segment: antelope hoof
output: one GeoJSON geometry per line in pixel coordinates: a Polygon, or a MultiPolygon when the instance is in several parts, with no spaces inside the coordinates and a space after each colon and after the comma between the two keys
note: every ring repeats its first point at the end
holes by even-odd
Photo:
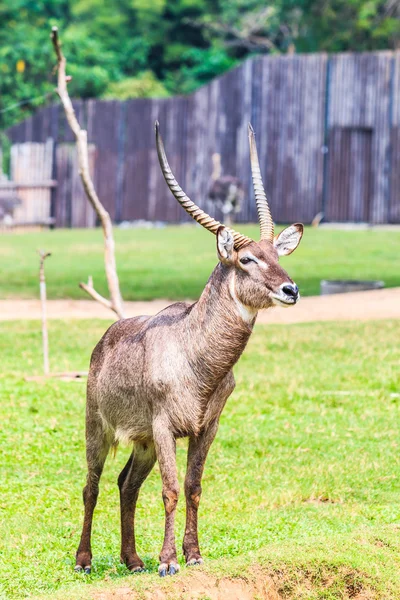
{"type": "Polygon", "coordinates": [[[86,566],[84,567],[80,565],[76,565],[74,568],[75,573],[80,573],[84,572],[85,575],[90,575],[91,573],[91,566],[86,566]]]}
{"type": "Polygon", "coordinates": [[[140,573],[145,572],[145,570],[144,566],[128,566],[127,568],[129,569],[131,573],[140,573]]]}
{"type": "Polygon", "coordinates": [[[91,572],[91,567],[92,555],[90,551],[78,551],[76,555],[76,564],[74,568],[75,573],[80,573],[84,572],[85,575],[89,575],[91,572]]]}
{"type": "Polygon", "coordinates": [[[120,559],[121,563],[126,565],[127,569],[132,573],[137,573],[144,572],[145,570],[145,566],[143,562],[138,555],[135,554],[130,556],[123,556],[122,554],[120,559]]]}
{"type": "Polygon", "coordinates": [[[159,571],[159,575],[160,577],[164,577],[167,575],[171,575],[171,576],[175,574],[179,571],[179,565],[175,562],[172,562],[168,563],[161,563],[158,570],[159,571]]]}
{"type": "Polygon", "coordinates": [[[204,562],[204,560],[200,557],[198,558],[193,558],[188,561],[187,560],[186,566],[189,567],[198,565],[202,565],[204,562]]]}

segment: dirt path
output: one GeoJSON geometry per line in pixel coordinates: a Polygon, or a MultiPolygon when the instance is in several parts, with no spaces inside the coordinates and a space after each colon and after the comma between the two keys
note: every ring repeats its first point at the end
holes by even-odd
{"type": "MultiPolygon", "coordinates": [[[[383,319],[400,319],[400,287],[382,290],[302,298],[297,306],[290,308],[276,308],[266,311],[261,311],[258,318],[258,323],[296,323],[316,321],[368,320],[383,319]]],[[[48,318],[53,319],[87,319],[96,318],[112,320],[112,313],[101,305],[91,300],[49,300],[48,305],[48,318]]],[[[0,321],[5,321],[23,319],[40,319],[40,304],[38,300],[0,300],[0,321]]],[[[158,300],[149,302],[125,302],[127,316],[133,316],[147,314],[155,314],[172,302],[165,300],[158,300]]]]}

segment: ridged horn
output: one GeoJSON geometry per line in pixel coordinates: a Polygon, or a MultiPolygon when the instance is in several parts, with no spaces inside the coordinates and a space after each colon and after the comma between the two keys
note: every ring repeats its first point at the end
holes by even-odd
{"type": "MultiPolygon", "coordinates": [[[[159,130],[159,124],[157,120],[155,123],[156,141],[157,151],[160,164],[163,175],[168,186],[178,202],[192,218],[212,233],[216,234],[219,227],[223,225],[218,221],[214,219],[196,205],[186,194],[182,189],[176,180],[172,172],[167,159],[162,139],[159,130]]],[[[237,250],[252,242],[253,240],[237,232],[230,228],[226,228],[232,233],[234,240],[234,247],[237,250]]]]}
{"type": "Polygon", "coordinates": [[[249,122],[248,129],[250,152],[250,156],[252,177],[255,196],[260,226],[261,239],[266,239],[272,243],[274,239],[274,225],[263,184],[260,168],[256,144],[254,130],[249,122]]]}

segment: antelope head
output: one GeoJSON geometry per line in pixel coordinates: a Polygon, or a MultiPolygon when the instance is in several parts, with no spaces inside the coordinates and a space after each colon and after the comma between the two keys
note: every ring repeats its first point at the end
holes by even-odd
{"type": "Polygon", "coordinates": [[[220,262],[233,273],[230,279],[230,292],[233,299],[243,310],[252,312],[275,305],[287,307],[296,304],[300,297],[298,287],[279,264],[279,257],[290,254],[298,247],[303,234],[303,224],[297,223],[286,228],[277,235],[274,235],[274,226],[263,185],[253,129],[249,123],[249,137],[252,178],[260,226],[261,239],[257,242],[222,224],[200,209],[185,193],[176,180],[169,166],[160,134],[158,121],[155,125],[158,157],[164,177],[172,193],[185,210],[201,225],[217,236],[217,251],[220,262]]]}

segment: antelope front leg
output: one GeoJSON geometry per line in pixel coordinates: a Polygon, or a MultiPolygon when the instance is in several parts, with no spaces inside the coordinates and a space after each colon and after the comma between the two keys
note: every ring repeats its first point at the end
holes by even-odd
{"type": "Polygon", "coordinates": [[[159,463],[162,481],[162,495],[165,508],[165,529],[164,540],[160,556],[159,576],[163,577],[168,574],[172,575],[178,572],[179,568],[176,551],[174,527],[175,515],[179,492],[176,463],[176,441],[169,427],[168,419],[156,418],[153,424],[153,435],[157,459],[159,463]]]}
{"type": "Polygon", "coordinates": [[[191,436],[189,439],[187,470],[185,481],[186,511],[186,524],[183,545],[183,552],[186,560],[187,566],[202,564],[203,560],[200,553],[198,538],[198,510],[202,488],[201,487],[201,481],[204,469],[206,458],[210,447],[215,437],[218,427],[218,420],[206,429],[197,437],[191,436]]]}

